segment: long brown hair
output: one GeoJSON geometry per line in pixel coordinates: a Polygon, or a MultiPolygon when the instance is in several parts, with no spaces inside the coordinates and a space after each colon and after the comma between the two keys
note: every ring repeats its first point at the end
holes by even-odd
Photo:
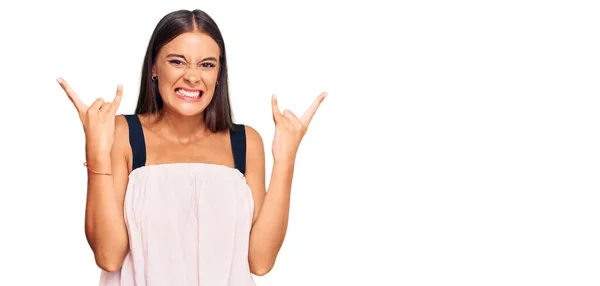
{"type": "Polygon", "coordinates": [[[159,52],[163,46],[181,34],[188,32],[201,31],[207,33],[218,45],[220,49],[220,55],[219,62],[220,68],[214,95],[211,101],[204,111],[204,117],[207,128],[213,132],[219,132],[233,127],[233,119],[228,91],[228,78],[226,54],[224,41],[220,31],[216,23],[208,14],[201,10],[178,10],[165,15],[157,24],[150,39],[144,59],[141,78],[140,91],[136,108],[134,113],[139,114],[157,113],[161,115],[163,111],[163,102],[159,92],[158,86],[156,81],[152,80],[152,68],[159,52]]]}

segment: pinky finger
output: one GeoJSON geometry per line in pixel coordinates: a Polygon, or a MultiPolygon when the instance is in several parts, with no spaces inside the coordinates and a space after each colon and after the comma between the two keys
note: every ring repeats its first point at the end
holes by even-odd
{"type": "Polygon", "coordinates": [[[275,123],[279,123],[281,120],[282,115],[278,107],[277,97],[274,93],[271,100],[272,106],[273,119],[275,123]]]}
{"type": "Polygon", "coordinates": [[[110,112],[113,112],[111,113],[116,114],[121,102],[123,94],[123,89],[122,85],[119,84],[117,88],[116,94],[111,107],[110,112]]]}

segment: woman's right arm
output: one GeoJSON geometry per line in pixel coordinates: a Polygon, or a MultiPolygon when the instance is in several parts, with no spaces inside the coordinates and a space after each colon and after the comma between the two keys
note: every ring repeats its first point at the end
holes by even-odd
{"type": "Polygon", "coordinates": [[[120,268],[128,251],[128,235],[124,218],[124,200],[128,179],[128,161],[131,151],[129,147],[128,127],[124,116],[115,116],[123,96],[123,88],[119,84],[113,102],[106,102],[101,98],[96,99],[92,105],[86,105],[77,94],[63,78],[56,79],[74,105],[78,113],[84,129],[86,140],[86,161],[88,169],[88,184],[85,220],[85,232],[87,240],[93,251],[97,265],[105,271],[112,272],[120,268]],[[94,172],[111,173],[108,175],[101,175],[94,172]]]}
{"type": "Polygon", "coordinates": [[[127,123],[123,115],[115,116],[114,142],[110,152],[96,152],[86,146],[86,158],[88,167],[97,172],[110,172],[111,176],[96,174],[88,169],[88,184],[85,220],[85,232],[87,240],[93,251],[96,263],[101,269],[110,272],[116,271],[121,267],[129,248],[128,235],[124,218],[124,199],[128,181],[128,159],[131,153],[129,143],[127,123]]]}

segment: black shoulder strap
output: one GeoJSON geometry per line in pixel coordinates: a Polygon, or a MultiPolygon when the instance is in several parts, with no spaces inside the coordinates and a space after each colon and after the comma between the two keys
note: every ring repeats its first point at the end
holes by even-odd
{"type": "Polygon", "coordinates": [[[230,135],[231,145],[235,166],[235,168],[239,170],[242,174],[245,174],[246,160],[246,139],[245,126],[242,124],[234,124],[233,129],[230,130],[230,135]]]}
{"type": "Polygon", "coordinates": [[[145,165],[146,161],[146,149],[144,136],[142,126],[138,116],[135,114],[130,114],[128,115],[124,115],[128,123],[129,129],[129,137],[130,145],[132,149],[133,158],[132,171],[136,169],[145,165]]]}

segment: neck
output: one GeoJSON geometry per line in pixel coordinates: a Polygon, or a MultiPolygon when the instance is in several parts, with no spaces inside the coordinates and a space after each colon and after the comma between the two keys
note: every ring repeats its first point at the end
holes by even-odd
{"type": "Polygon", "coordinates": [[[204,118],[204,113],[192,116],[184,116],[175,112],[165,110],[159,121],[165,136],[181,143],[184,144],[188,143],[203,136],[207,130],[204,118]]]}

